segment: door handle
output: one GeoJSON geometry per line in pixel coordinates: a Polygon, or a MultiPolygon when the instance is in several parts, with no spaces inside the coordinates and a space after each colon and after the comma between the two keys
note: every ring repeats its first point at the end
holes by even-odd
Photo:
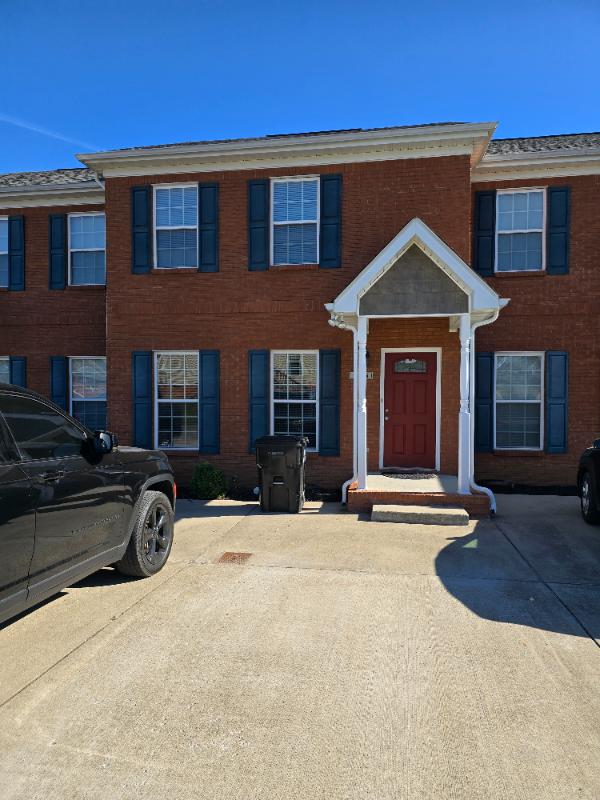
{"type": "Polygon", "coordinates": [[[56,481],[64,477],[65,473],[64,470],[58,471],[53,470],[37,475],[38,479],[44,482],[51,482],[56,481]]]}
{"type": "Polygon", "coordinates": [[[389,420],[389,417],[385,416],[384,418],[386,421],[389,420]]]}

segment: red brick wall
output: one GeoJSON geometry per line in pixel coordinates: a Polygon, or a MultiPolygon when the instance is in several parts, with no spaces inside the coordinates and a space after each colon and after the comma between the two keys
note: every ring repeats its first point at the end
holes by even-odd
{"type": "MultiPolygon", "coordinates": [[[[343,173],[342,244],[342,268],[322,271],[315,267],[272,268],[264,272],[247,272],[247,179],[315,173],[315,168],[245,171],[106,179],[107,238],[108,388],[109,426],[118,433],[123,444],[131,441],[131,354],[132,350],[173,349],[219,349],[221,354],[221,455],[205,457],[243,485],[255,485],[254,457],[248,454],[248,349],[299,349],[342,348],[342,403],[341,458],[308,457],[307,482],[337,487],[352,474],[352,386],[348,376],[352,369],[352,334],[329,327],[324,304],[331,301],[411,219],[418,216],[466,260],[470,251],[470,158],[462,157],[415,159],[323,167],[318,172],[343,173]],[[194,270],[163,271],[145,275],[131,275],[130,185],[188,181],[219,181],[219,273],[201,274],[194,270]]],[[[171,454],[180,482],[187,482],[199,456],[171,454]]],[[[419,341],[439,343],[428,327],[419,341]]],[[[452,422],[444,452],[449,452],[456,422],[452,422]]],[[[381,346],[394,346],[394,329],[391,341],[381,346]]],[[[379,396],[373,406],[378,415],[379,396]]]]}
{"type": "Polygon", "coordinates": [[[501,479],[519,483],[573,485],[576,480],[576,468],[581,451],[600,435],[600,339],[599,332],[600,292],[600,176],[579,176],[558,178],[480,183],[473,185],[473,191],[528,186],[571,185],[570,270],[568,275],[503,275],[485,280],[502,296],[510,298],[510,303],[501,313],[497,322],[476,332],[476,351],[532,351],[569,350],[569,426],[568,453],[563,455],[519,452],[475,455],[476,479],[501,479]]]}
{"type": "Polygon", "coordinates": [[[102,356],[106,355],[105,300],[106,292],[104,287],[68,287],[63,291],[49,289],[49,215],[58,213],[103,212],[103,204],[53,207],[51,206],[0,210],[0,215],[23,215],[25,243],[25,291],[11,291],[0,288],[0,356],[27,356],[26,375],[27,387],[45,396],[50,394],[50,356],[74,355],[87,356],[102,356]]]}

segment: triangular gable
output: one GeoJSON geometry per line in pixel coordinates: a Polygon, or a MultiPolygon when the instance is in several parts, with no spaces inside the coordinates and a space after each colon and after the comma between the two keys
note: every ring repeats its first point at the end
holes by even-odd
{"type": "Polygon", "coordinates": [[[417,245],[459,288],[469,296],[469,311],[494,310],[505,306],[506,302],[446,244],[420,219],[415,218],[405,226],[371,262],[338,296],[333,304],[328,304],[327,308],[333,313],[358,314],[360,300],[369,290],[413,245],[417,245]]]}

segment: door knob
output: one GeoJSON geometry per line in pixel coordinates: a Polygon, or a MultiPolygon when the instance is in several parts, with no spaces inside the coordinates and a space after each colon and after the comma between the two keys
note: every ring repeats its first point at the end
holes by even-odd
{"type": "Polygon", "coordinates": [[[389,420],[389,417],[385,416],[385,418],[384,418],[386,421],[389,420]]]}

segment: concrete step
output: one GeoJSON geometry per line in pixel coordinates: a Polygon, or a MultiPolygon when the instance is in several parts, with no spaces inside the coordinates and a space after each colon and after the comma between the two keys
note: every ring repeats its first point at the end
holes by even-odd
{"type": "Polygon", "coordinates": [[[426,525],[442,525],[463,526],[469,524],[469,515],[465,509],[452,507],[417,505],[388,505],[374,504],[371,516],[371,521],[392,522],[426,525]]]}

